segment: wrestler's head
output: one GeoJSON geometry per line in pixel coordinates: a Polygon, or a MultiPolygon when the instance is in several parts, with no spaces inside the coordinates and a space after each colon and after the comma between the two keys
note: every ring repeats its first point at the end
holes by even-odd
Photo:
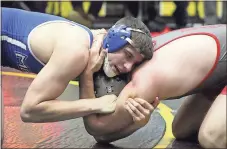
{"type": "Polygon", "coordinates": [[[113,27],[109,29],[107,34],[103,42],[103,48],[107,49],[108,53],[106,57],[104,62],[103,69],[105,73],[108,77],[113,77],[122,73],[127,73],[131,71],[134,67],[135,65],[140,63],[145,60],[151,59],[153,55],[153,48],[152,41],[149,29],[147,27],[143,22],[136,18],[132,17],[125,17],[116,22],[116,23],[113,27]]]}

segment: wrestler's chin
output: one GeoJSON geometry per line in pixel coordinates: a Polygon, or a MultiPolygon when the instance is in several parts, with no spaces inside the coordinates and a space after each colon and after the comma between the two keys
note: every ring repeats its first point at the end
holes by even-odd
{"type": "Polygon", "coordinates": [[[113,66],[112,69],[116,76],[120,75],[121,74],[119,70],[118,71],[117,66],[113,66]]]}

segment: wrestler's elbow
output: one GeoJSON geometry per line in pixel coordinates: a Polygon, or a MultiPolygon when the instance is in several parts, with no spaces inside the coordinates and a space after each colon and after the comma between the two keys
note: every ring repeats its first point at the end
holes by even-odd
{"type": "Polygon", "coordinates": [[[23,109],[20,111],[20,116],[22,121],[26,123],[30,123],[35,122],[34,120],[34,116],[30,113],[23,109]]]}
{"type": "Polygon", "coordinates": [[[43,106],[39,106],[38,104],[27,103],[23,103],[20,109],[20,116],[22,121],[26,123],[36,123],[43,122],[43,118],[42,120],[41,116],[42,118],[41,114],[43,115],[44,112],[45,114],[45,108],[43,106]]]}
{"type": "Polygon", "coordinates": [[[102,130],[101,129],[91,128],[89,127],[88,129],[85,125],[85,128],[89,135],[90,133],[91,136],[95,136],[103,134],[101,132],[102,130]]]}
{"type": "Polygon", "coordinates": [[[98,130],[100,130],[97,128],[100,128],[96,125],[98,124],[85,124],[85,128],[88,133],[93,136],[94,136],[98,134],[98,130]]]}
{"type": "Polygon", "coordinates": [[[33,111],[34,111],[34,107],[23,106],[25,107],[21,107],[20,112],[20,116],[22,121],[26,123],[33,122],[37,122],[37,119],[35,118],[36,116],[33,111]]]}
{"type": "Polygon", "coordinates": [[[102,121],[101,121],[97,119],[93,119],[95,120],[90,120],[89,123],[86,119],[84,122],[85,128],[88,133],[93,136],[102,135],[106,134],[104,133],[109,131],[108,128],[107,124],[102,121]]]}
{"type": "Polygon", "coordinates": [[[96,142],[104,144],[108,144],[116,140],[112,140],[105,138],[107,137],[101,136],[94,136],[94,138],[96,141],[96,142]]]}

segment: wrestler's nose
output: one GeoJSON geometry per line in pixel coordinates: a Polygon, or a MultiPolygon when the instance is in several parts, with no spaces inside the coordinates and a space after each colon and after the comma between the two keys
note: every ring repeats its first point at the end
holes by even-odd
{"type": "Polygon", "coordinates": [[[133,64],[132,62],[128,62],[124,64],[125,72],[130,72],[132,70],[133,64]]]}

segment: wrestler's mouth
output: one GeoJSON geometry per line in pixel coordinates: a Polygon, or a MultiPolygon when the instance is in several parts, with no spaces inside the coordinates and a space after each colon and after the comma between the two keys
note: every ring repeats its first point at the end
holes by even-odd
{"type": "Polygon", "coordinates": [[[115,65],[113,68],[115,69],[113,70],[116,74],[120,74],[121,72],[119,68],[115,65]]]}

